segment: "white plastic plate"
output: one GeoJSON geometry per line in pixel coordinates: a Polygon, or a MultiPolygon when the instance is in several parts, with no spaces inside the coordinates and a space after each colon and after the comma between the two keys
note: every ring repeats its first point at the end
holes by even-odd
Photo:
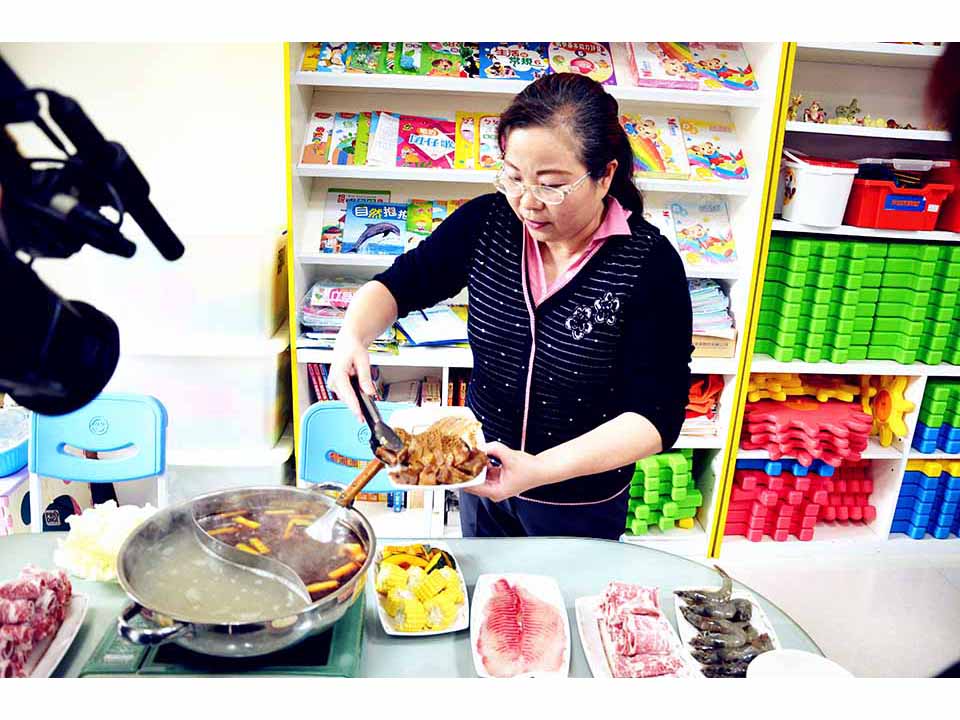
{"type": "Polygon", "coordinates": [[[450,554],[457,566],[456,570],[458,575],[464,600],[460,607],[456,618],[451,626],[442,630],[427,630],[411,632],[396,629],[394,620],[385,610],[382,603],[383,596],[375,591],[376,575],[379,571],[381,561],[383,556],[382,551],[378,552],[377,557],[370,570],[371,575],[370,580],[371,586],[376,595],[376,602],[379,619],[384,630],[388,635],[406,637],[418,637],[439,635],[461,631],[469,627],[470,621],[470,604],[466,584],[459,561],[444,542],[432,542],[427,544],[430,548],[443,550],[450,554]]]}
{"type": "Polygon", "coordinates": [[[802,677],[815,677],[854,678],[853,674],[835,662],[819,655],[805,651],[789,649],[785,650],[781,649],[761,654],[747,666],[747,678],[751,679],[770,678],[787,678],[794,679],[802,677]]]}
{"type": "Polygon", "coordinates": [[[486,618],[486,606],[492,594],[492,586],[502,578],[512,585],[520,587],[526,591],[552,606],[561,614],[565,648],[560,670],[555,672],[550,671],[534,672],[514,677],[568,677],[571,652],[571,635],[565,603],[557,581],[549,575],[509,574],[485,574],[478,577],[474,590],[471,618],[471,649],[475,670],[480,677],[487,678],[492,677],[484,667],[482,658],[477,650],[480,629],[486,618]]]}
{"type": "MultiPolygon", "coordinates": [[[[599,623],[600,615],[599,607],[603,596],[597,595],[578,598],[575,603],[578,630],[582,646],[592,674],[596,678],[613,678],[614,676],[609,664],[599,623]]],[[[671,625],[670,630],[671,640],[676,654],[685,662],[685,672],[678,673],[678,677],[698,678],[703,679],[699,666],[688,654],[683,652],[679,638],[671,625]]]]}
{"type": "Polygon", "coordinates": [[[49,678],[65,655],[75,639],[82,625],[88,609],[88,597],[76,594],[71,597],[64,620],[57,632],[36,646],[27,660],[25,670],[28,676],[32,678],[49,678]]]}
{"type": "MultiPolygon", "coordinates": [[[[746,599],[750,601],[753,607],[752,616],[750,622],[761,635],[765,633],[770,636],[775,650],[781,649],[780,642],[764,610],[757,602],[753,595],[743,589],[734,589],[730,599],[746,599]]],[[[691,639],[700,632],[685,619],[680,608],[687,604],[676,594],[673,595],[678,628],[684,652],[696,668],[702,667],[693,657],[691,653],[692,649],[689,644],[691,639]]],[[[705,586],[691,587],[685,588],[677,588],[677,590],[685,590],[700,589],[705,586]]]]}
{"type": "MultiPolygon", "coordinates": [[[[406,408],[394,411],[386,422],[393,428],[400,428],[412,434],[423,432],[436,421],[448,417],[466,418],[476,422],[476,417],[470,408],[463,406],[427,406],[406,408]]],[[[411,491],[432,491],[453,490],[481,485],[486,481],[486,467],[472,480],[460,483],[441,485],[414,485],[397,483],[389,475],[391,468],[387,468],[385,472],[392,487],[398,490],[411,491]]],[[[482,445],[485,441],[481,427],[477,432],[477,444],[482,445]]]]}

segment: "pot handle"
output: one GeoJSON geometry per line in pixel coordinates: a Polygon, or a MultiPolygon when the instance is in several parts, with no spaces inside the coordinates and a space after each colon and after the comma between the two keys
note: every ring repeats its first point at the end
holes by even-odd
{"type": "Polygon", "coordinates": [[[143,607],[137,603],[132,603],[125,608],[117,622],[118,633],[125,639],[136,644],[150,646],[162,644],[172,640],[187,632],[191,626],[177,621],[169,627],[157,629],[135,628],[129,622],[143,611],[143,607]]]}

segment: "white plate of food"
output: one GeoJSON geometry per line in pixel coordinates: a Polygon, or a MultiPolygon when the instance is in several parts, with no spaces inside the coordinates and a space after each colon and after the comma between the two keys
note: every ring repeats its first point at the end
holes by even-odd
{"type": "Polygon", "coordinates": [[[678,588],[674,595],[677,624],[684,650],[707,677],[743,677],[754,658],[781,647],[779,640],[765,612],[748,591],[730,586],[729,599],[720,603],[716,602],[717,594],[722,593],[727,582],[726,578],[720,588],[678,588]],[[691,642],[700,643],[698,648],[691,642]],[[732,676],[725,672],[736,672],[732,676]]]}
{"type": "Polygon", "coordinates": [[[49,678],[53,673],[68,651],[76,638],[86,616],[89,604],[86,595],[73,595],[68,605],[64,620],[58,630],[53,636],[42,641],[34,648],[26,664],[25,669],[30,678],[49,678]]]}
{"type": "MultiPolygon", "coordinates": [[[[641,588],[625,583],[614,582],[609,584],[603,595],[590,596],[578,598],[575,603],[578,629],[583,649],[593,676],[599,678],[629,677],[640,678],[665,677],[700,678],[699,668],[684,652],[676,633],[660,609],[659,600],[654,601],[655,612],[651,611],[645,618],[647,631],[653,631],[656,637],[635,637],[632,641],[635,651],[633,655],[620,657],[618,650],[625,644],[622,640],[618,642],[615,634],[628,631],[623,628],[611,630],[604,622],[603,604],[606,594],[617,587],[629,587],[656,592],[654,588],[641,588]],[[652,652],[643,652],[643,646],[652,652]]],[[[627,616],[639,618],[632,610],[624,609],[627,616]]]]}
{"type": "Polygon", "coordinates": [[[470,622],[469,602],[466,584],[458,562],[443,542],[430,544],[388,545],[379,551],[371,569],[372,583],[376,593],[375,600],[381,625],[387,634],[395,636],[418,637],[445,634],[467,629],[470,622]]]}
{"type": "Polygon", "coordinates": [[[417,490],[430,491],[467,488],[485,483],[487,459],[478,449],[485,441],[481,425],[470,408],[459,406],[427,406],[400,409],[392,413],[387,422],[401,437],[407,445],[404,451],[406,459],[402,464],[387,469],[388,479],[395,489],[408,491],[417,490]],[[446,458],[455,457],[457,462],[435,461],[441,454],[446,458]]]}
{"type": "Polygon", "coordinates": [[[471,647],[475,669],[479,677],[568,677],[571,649],[570,627],[563,596],[555,579],[549,576],[522,574],[485,574],[478,578],[474,591],[471,618],[471,647]]]}

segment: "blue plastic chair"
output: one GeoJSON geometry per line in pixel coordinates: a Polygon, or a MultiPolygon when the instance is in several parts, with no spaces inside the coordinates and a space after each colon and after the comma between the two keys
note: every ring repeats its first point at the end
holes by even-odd
{"type": "Polygon", "coordinates": [[[83,408],[67,415],[55,416],[33,414],[29,450],[31,528],[33,532],[43,532],[42,512],[44,508],[40,478],[45,477],[71,482],[94,483],[117,483],[156,477],[159,507],[167,505],[166,461],[165,450],[167,415],[164,405],[151,396],[121,393],[104,393],[83,408]]]}
{"type": "MultiPolygon", "coordinates": [[[[301,420],[299,476],[303,482],[314,484],[333,483],[344,487],[350,483],[373,456],[370,446],[370,432],[368,427],[358,421],[342,401],[323,401],[311,405],[304,413],[301,420]]],[[[397,492],[391,484],[386,471],[382,470],[372,479],[362,492],[375,493],[397,492]]],[[[377,406],[385,422],[389,423],[390,417],[394,411],[411,407],[408,403],[377,402],[377,406]]],[[[425,507],[425,536],[430,537],[432,519],[431,507],[425,507]]],[[[432,493],[425,500],[433,500],[432,493]]]]}

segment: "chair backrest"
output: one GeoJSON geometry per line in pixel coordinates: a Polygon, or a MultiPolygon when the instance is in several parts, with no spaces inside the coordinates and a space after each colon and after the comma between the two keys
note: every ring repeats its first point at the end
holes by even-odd
{"type": "MultiPolygon", "coordinates": [[[[342,401],[325,401],[316,403],[309,407],[302,417],[300,439],[300,476],[303,481],[312,483],[333,482],[345,485],[349,484],[369,460],[373,459],[373,453],[370,447],[370,432],[366,424],[360,423],[342,401]]],[[[395,491],[383,469],[370,482],[362,492],[381,493],[395,491]]],[[[395,410],[412,407],[409,403],[378,402],[377,407],[386,423],[395,410]]]]}
{"type": "Polygon", "coordinates": [[[36,475],[75,482],[122,482],[162,475],[165,471],[166,410],[158,400],[150,396],[122,393],[104,393],[79,410],[63,416],[46,416],[33,413],[29,452],[29,471],[36,475]]]}

